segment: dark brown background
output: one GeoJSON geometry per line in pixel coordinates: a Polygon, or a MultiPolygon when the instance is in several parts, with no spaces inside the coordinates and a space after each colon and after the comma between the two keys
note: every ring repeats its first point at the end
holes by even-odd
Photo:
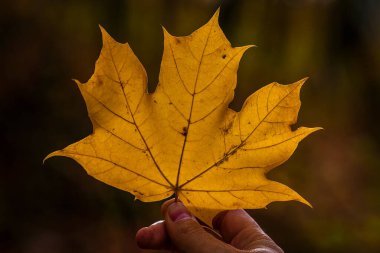
{"type": "Polygon", "coordinates": [[[131,195],[108,186],[91,178],[72,160],[55,157],[42,166],[42,160],[46,154],[80,139],[92,132],[82,97],[70,78],[86,81],[91,75],[101,47],[101,37],[98,24],[102,24],[117,40],[129,43],[147,69],[151,90],[157,81],[163,44],[161,23],[174,35],[186,35],[206,22],[221,3],[221,25],[233,45],[257,44],[258,48],[251,49],[242,60],[238,78],[238,86],[232,107],[238,110],[247,96],[271,81],[290,83],[306,76],[310,78],[303,90],[299,125],[325,127],[324,131],[319,132],[302,142],[295,154],[289,161],[271,173],[270,178],[283,182],[295,189],[313,204],[314,210],[295,202],[270,204],[267,210],[256,210],[249,212],[286,252],[374,252],[380,248],[380,162],[379,158],[380,58],[380,2],[376,0],[272,0],[236,1],[134,0],[102,1],[15,0],[0,2],[0,120],[0,167],[0,252],[9,253],[17,252],[40,253],[57,252],[140,252],[133,241],[137,229],[160,218],[159,210],[160,202],[147,204],[134,201],[131,195]]]}

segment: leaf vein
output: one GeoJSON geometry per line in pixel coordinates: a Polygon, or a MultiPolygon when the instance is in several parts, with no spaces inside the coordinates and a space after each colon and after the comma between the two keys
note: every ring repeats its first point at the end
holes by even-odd
{"type": "Polygon", "coordinates": [[[134,125],[135,124],[131,121],[130,121],[117,113],[112,110],[108,107],[102,102],[97,98],[89,92],[85,90],[83,90],[83,91],[99,103],[100,105],[111,113],[118,117],[119,118],[130,124],[134,125]]]}
{"type": "Polygon", "coordinates": [[[197,95],[203,92],[209,88],[217,79],[220,75],[230,63],[230,62],[244,50],[246,50],[243,48],[230,58],[223,67],[215,76],[206,86],[199,91],[194,93],[196,94],[194,95],[197,95]]]}
{"type": "Polygon", "coordinates": [[[113,165],[132,173],[145,179],[159,185],[164,187],[169,188],[168,186],[157,181],[141,174],[128,168],[117,163],[102,157],[85,154],[71,152],[63,150],[61,151],[64,153],[66,153],[72,155],[82,156],[94,159],[96,159],[113,164],[113,165]]]}
{"type": "Polygon", "coordinates": [[[121,137],[117,135],[103,126],[99,124],[99,122],[94,119],[92,119],[96,125],[113,136],[117,138],[125,143],[138,150],[142,151],[146,151],[145,149],[138,147],[137,146],[133,144],[121,137]]]}

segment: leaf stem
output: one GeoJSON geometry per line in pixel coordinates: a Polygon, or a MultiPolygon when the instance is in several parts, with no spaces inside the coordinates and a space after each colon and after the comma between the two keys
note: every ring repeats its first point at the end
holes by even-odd
{"type": "Polygon", "coordinates": [[[174,192],[175,196],[175,202],[178,202],[179,201],[178,194],[178,188],[175,188],[175,194],[174,192]]]}

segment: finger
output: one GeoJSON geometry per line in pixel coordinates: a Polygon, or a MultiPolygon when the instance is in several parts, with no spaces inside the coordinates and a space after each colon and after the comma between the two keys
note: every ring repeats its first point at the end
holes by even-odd
{"type": "Polygon", "coordinates": [[[224,240],[229,243],[243,230],[247,228],[251,228],[255,233],[255,234],[259,233],[263,233],[263,232],[256,222],[242,209],[237,209],[239,210],[224,211],[218,214],[213,220],[213,227],[219,230],[224,240]]]}
{"type": "Polygon", "coordinates": [[[168,234],[173,244],[179,252],[198,253],[220,252],[222,253],[233,252],[232,247],[218,240],[213,236],[204,230],[203,228],[190,213],[181,202],[172,202],[162,207],[165,215],[165,223],[168,234]]]}
{"type": "Polygon", "coordinates": [[[269,252],[283,252],[274,242],[260,227],[248,213],[241,209],[235,210],[221,212],[214,218],[213,223],[214,228],[219,230],[225,242],[229,243],[233,246],[239,249],[244,250],[255,249],[259,248],[265,250],[265,248],[269,252]]]}
{"type": "Polygon", "coordinates": [[[171,245],[170,246],[170,241],[165,228],[164,221],[159,221],[155,223],[154,223],[148,227],[141,228],[136,234],[136,241],[139,247],[143,249],[154,249],[158,250],[163,249],[170,249],[171,245]]]}

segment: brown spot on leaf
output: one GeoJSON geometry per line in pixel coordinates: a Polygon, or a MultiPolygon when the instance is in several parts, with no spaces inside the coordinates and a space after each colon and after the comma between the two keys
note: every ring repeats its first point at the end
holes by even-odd
{"type": "Polygon", "coordinates": [[[183,127],[182,131],[182,135],[185,136],[187,136],[188,131],[186,130],[188,130],[187,127],[183,127]]]}

